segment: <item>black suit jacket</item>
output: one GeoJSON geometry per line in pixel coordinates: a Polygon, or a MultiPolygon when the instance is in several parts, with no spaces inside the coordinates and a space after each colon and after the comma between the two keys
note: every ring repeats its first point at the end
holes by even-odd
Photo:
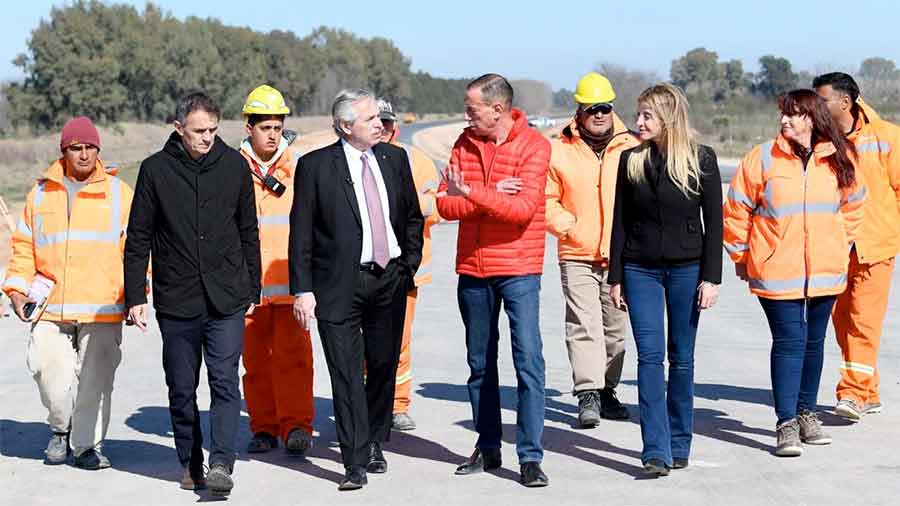
{"type": "MultiPolygon", "coordinates": [[[[292,294],[312,291],[316,298],[316,315],[319,319],[335,322],[343,321],[349,315],[358,277],[363,234],[359,209],[342,143],[338,142],[307,154],[298,161],[294,183],[294,200],[291,212],[289,252],[290,284],[292,294]]],[[[409,288],[413,287],[413,275],[421,262],[424,219],[420,209],[408,159],[403,149],[386,143],[380,143],[373,148],[387,191],[391,225],[402,253],[396,260],[409,288]]]]}
{"type": "Polygon", "coordinates": [[[655,265],[683,263],[700,260],[702,281],[721,283],[723,226],[721,181],[715,152],[707,146],[699,145],[698,158],[700,169],[699,193],[686,196],[667,175],[665,158],[653,144],[651,154],[645,166],[645,182],[636,185],[627,176],[628,159],[639,147],[622,152],[618,169],[612,233],[608,283],[621,283],[625,261],[655,265]]]}

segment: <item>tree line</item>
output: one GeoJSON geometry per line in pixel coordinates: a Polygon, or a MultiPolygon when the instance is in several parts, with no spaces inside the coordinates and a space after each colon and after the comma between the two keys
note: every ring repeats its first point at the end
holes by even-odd
{"type": "Polygon", "coordinates": [[[303,38],[287,31],[258,32],[244,27],[227,26],[215,19],[188,18],[181,21],[150,2],[141,12],[132,6],[80,0],[63,7],[54,7],[33,31],[25,52],[13,61],[25,73],[25,80],[3,86],[6,103],[0,103],[10,124],[38,129],[56,127],[73,115],[86,114],[101,122],[134,121],[168,121],[179,96],[201,88],[219,101],[225,118],[238,117],[247,93],[262,82],[280,89],[295,114],[327,114],[336,91],[345,87],[366,87],[393,101],[401,110],[420,112],[457,112],[467,79],[441,79],[424,72],[411,72],[409,59],[388,39],[377,37],[365,39],[343,30],[321,27],[303,38]]]}

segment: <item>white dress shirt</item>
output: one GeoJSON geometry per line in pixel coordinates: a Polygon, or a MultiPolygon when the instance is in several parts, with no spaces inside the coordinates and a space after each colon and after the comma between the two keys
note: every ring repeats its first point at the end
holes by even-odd
{"type": "Polygon", "coordinates": [[[342,144],[346,156],[351,178],[359,209],[362,228],[362,246],[360,260],[360,264],[374,261],[371,227],[362,179],[362,162],[361,157],[365,155],[376,182],[381,203],[386,228],[390,259],[394,259],[401,255],[401,250],[391,225],[389,204],[385,185],[377,158],[371,149],[361,152],[343,139],[342,144]]]}

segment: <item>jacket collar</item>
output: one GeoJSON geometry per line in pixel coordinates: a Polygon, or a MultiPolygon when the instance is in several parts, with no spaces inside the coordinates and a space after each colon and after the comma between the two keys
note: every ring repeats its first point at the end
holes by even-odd
{"type": "Polygon", "coordinates": [[[289,149],[289,141],[282,136],[279,146],[269,163],[263,162],[252,148],[249,138],[244,139],[240,146],[241,153],[250,160],[252,164],[256,164],[264,174],[269,167],[275,167],[275,171],[286,175],[290,175],[290,170],[292,166],[290,158],[293,156],[289,149]],[[266,170],[262,169],[264,166],[266,170]]]}
{"type": "MultiPolygon", "coordinates": [[[[619,147],[634,138],[634,134],[627,127],[617,114],[613,111],[613,136],[605,150],[606,152],[619,147]]],[[[582,139],[578,130],[575,117],[573,118],[568,125],[564,128],[560,137],[563,142],[577,146],[593,154],[593,152],[590,148],[582,139]]]]}
{"type": "MultiPolygon", "coordinates": [[[[818,161],[832,155],[836,152],[836,149],[831,142],[818,142],[813,148],[813,156],[818,161]]],[[[779,134],[775,141],[775,145],[779,151],[786,156],[799,160],[799,158],[794,152],[791,143],[781,134],[779,134]]]]}
{"type": "MultiPolygon", "coordinates": [[[[102,161],[98,157],[94,170],[91,174],[85,181],[86,184],[82,191],[90,193],[103,193],[105,190],[102,184],[108,177],[106,169],[102,161]]],[[[41,181],[51,181],[60,185],[64,185],[65,171],[64,167],[65,163],[63,158],[58,158],[46,171],[38,180],[41,181]]]]}

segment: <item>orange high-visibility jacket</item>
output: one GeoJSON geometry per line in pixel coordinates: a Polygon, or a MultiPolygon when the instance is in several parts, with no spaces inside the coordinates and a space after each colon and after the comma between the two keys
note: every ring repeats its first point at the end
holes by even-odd
{"type": "Polygon", "coordinates": [[[900,127],[880,119],[877,113],[860,98],[857,102],[860,112],[856,126],[848,136],[849,140],[855,144],[858,153],[857,172],[866,183],[867,197],[863,205],[864,217],[862,225],[856,240],[857,255],[861,263],[876,263],[895,256],[900,248],[900,127]]]}
{"type": "Polygon", "coordinates": [[[441,175],[431,158],[420,149],[400,143],[392,139],[391,143],[403,148],[409,158],[414,182],[418,195],[421,210],[425,219],[423,233],[422,259],[414,278],[415,287],[419,287],[431,283],[433,279],[432,270],[432,253],[431,226],[442,221],[435,206],[437,189],[441,181],[441,175]]]}
{"type": "Polygon", "coordinates": [[[862,206],[866,191],[861,177],[852,188],[839,190],[835,173],[826,158],[835,152],[834,145],[826,142],[817,144],[805,170],[801,159],[794,154],[787,140],[780,135],[777,139],[756,147],[745,156],[738,167],[723,207],[725,248],[736,263],[746,263],[751,293],[773,299],[792,299],[839,294],[846,288],[850,244],[854,241],[862,219],[862,206]]]}
{"type": "Polygon", "coordinates": [[[618,116],[613,114],[613,136],[600,159],[580,137],[574,120],[564,129],[560,137],[551,141],[551,154],[546,191],[546,218],[548,231],[558,238],[558,255],[560,259],[598,262],[608,260],[618,166],[621,153],[640,144],[638,138],[630,132],[618,116]]]}
{"type": "Polygon", "coordinates": [[[7,295],[15,291],[26,295],[33,278],[38,273],[54,281],[55,285],[41,319],[47,321],[74,321],[82,323],[106,322],[115,323],[124,320],[123,254],[125,235],[133,193],[130,187],[105,169],[104,164],[100,161],[73,203],[70,219],[68,215],[68,194],[63,182],[64,166],[62,159],[56,161],[38,181],[28,195],[24,211],[11,240],[13,250],[2,289],[7,295]]]}
{"type": "MultiPolygon", "coordinates": [[[[269,167],[274,169],[271,175],[287,187],[282,195],[278,196],[266,187],[260,177],[253,175],[259,230],[259,236],[261,252],[261,271],[262,275],[260,304],[292,304],[294,299],[289,290],[288,250],[290,229],[290,213],[293,201],[294,183],[294,174],[298,156],[288,144],[287,139],[283,139],[275,155],[276,161],[269,167]]],[[[249,141],[245,140],[241,145],[240,151],[253,171],[260,170],[264,178],[269,170],[261,167],[252,150],[249,141]]]]}

